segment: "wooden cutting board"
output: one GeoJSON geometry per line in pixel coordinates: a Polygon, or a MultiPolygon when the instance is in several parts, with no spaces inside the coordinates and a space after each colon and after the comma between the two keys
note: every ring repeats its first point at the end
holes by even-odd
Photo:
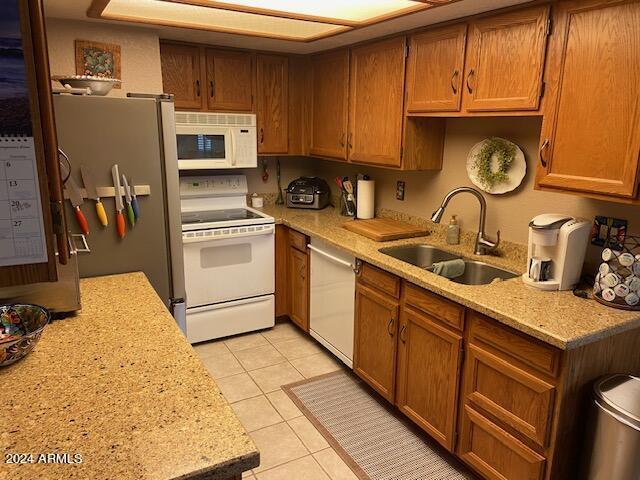
{"type": "Polygon", "coordinates": [[[371,239],[375,241],[380,242],[423,236],[428,235],[429,232],[425,228],[399,221],[387,218],[375,218],[366,220],[355,220],[344,223],[343,228],[371,239]]]}

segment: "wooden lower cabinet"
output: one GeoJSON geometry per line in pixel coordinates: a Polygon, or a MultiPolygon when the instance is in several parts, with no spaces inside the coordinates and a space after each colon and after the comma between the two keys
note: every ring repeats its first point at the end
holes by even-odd
{"type": "Polygon", "coordinates": [[[276,225],[275,230],[275,316],[278,317],[288,315],[288,297],[287,293],[288,289],[287,285],[288,243],[288,228],[283,225],[276,225]]]}
{"type": "Polygon", "coordinates": [[[309,258],[307,253],[299,250],[293,246],[289,246],[288,251],[288,265],[287,269],[288,273],[288,292],[289,318],[299,327],[305,331],[309,331],[309,258]]]}
{"type": "Polygon", "coordinates": [[[504,359],[472,344],[468,347],[466,364],[464,393],[467,403],[481,410],[510,430],[527,438],[543,449],[547,446],[554,404],[555,386],[529,373],[514,366],[504,359]]]}
{"type": "Polygon", "coordinates": [[[545,458],[528,447],[490,421],[471,407],[465,406],[461,418],[460,444],[458,450],[458,455],[484,477],[493,480],[540,480],[544,476],[545,458]]]}
{"type": "Polygon", "coordinates": [[[636,353],[640,338],[640,328],[577,348],[564,351],[410,283],[376,267],[363,263],[357,280],[355,321],[354,372],[434,439],[464,462],[482,478],[494,480],[573,480],[580,465],[583,443],[583,434],[592,383],[598,378],[613,371],[637,375],[640,370],[640,357],[636,353]]]}
{"type": "Polygon", "coordinates": [[[356,288],[356,295],[354,345],[354,371],[359,376],[386,399],[393,403],[396,372],[396,356],[397,344],[396,339],[398,327],[399,305],[398,300],[359,283],[356,288]]]}
{"type": "Polygon", "coordinates": [[[431,316],[404,307],[401,313],[398,358],[398,377],[396,393],[396,404],[398,408],[449,451],[453,451],[454,447],[457,404],[459,370],[462,351],[462,335],[431,316]]]}

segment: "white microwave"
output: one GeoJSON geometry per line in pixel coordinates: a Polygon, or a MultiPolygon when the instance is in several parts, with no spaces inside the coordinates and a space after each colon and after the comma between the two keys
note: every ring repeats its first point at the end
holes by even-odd
{"type": "Polygon", "coordinates": [[[178,161],[179,170],[212,169],[225,169],[257,167],[256,114],[211,113],[191,112],[175,112],[178,161]]]}

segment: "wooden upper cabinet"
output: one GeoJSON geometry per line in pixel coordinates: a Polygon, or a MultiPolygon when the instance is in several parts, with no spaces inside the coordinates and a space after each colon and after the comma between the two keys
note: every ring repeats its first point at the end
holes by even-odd
{"type": "Polygon", "coordinates": [[[399,335],[398,368],[398,379],[396,395],[396,406],[448,450],[453,452],[457,409],[459,369],[462,347],[462,335],[445,326],[436,319],[428,315],[417,312],[405,306],[402,310],[399,335]]]}
{"type": "Polygon", "coordinates": [[[346,149],[349,93],[349,51],[345,49],[324,54],[313,56],[310,63],[312,88],[311,99],[311,135],[310,154],[346,160],[347,156],[347,147],[346,149]]]}
{"type": "Polygon", "coordinates": [[[350,161],[382,166],[401,167],[401,158],[403,115],[403,103],[406,37],[402,36],[353,48],[351,52],[349,127],[348,143],[350,161]]]}
{"type": "Polygon", "coordinates": [[[389,401],[393,402],[396,376],[396,362],[398,321],[399,305],[398,300],[379,293],[370,288],[359,283],[356,289],[356,300],[354,352],[354,372],[389,401]]]}
{"type": "Polygon", "coordinates": [[[213,110],[249,112],[253,110],[253,87],[254,83],[253,60],[253,55],[248,52],[217,50],[206,49],[206,61],[207,105],[209,110],[213,110]]]}
{"type": "Polygon", "coordinates": [[[204,107],[203,98],[203,77],[201,67],[201,49],[196,46],[161,43],[160,47],[163,90],[174,95],[175,109],[195,109],[199,110],[204,107]]]}
{"type": "Polygon", "coordinates": [[[406,109],[407,113],[424,112],[434,112],[459,111],[462,97],[462,85],[467,28],[466,24],[459,24],[412,35],[409,40],[409,54],[407,62],[407,71],[406,90],[407,104],[406,109]]]}
{"type": "Polygon", "coordinates": [[[257,96],[256,100],[258,132],[258,153],[287,153],[289,132],[288,119],[288,57],[273,55],[258,55],[256,60],[257,78],[257,96]]]}
{"type": "Polygon", "coordinates": [[[542,81],[548,32],[549,6],[540,6],[479,19],[471,21],[469,25],[465,81],[464,109],[469,112],[498,111],[538,110],[542,91],[542,81]]]}
{"type": "Polygon", "coordinates": [[[617,1],[562,1],[555,6],[554,28],[548,60],[548,94],[542,129],[537,186],[608,196],[610,200],[636,198],[637,193],[640,147],[640,69],[637,62],[640,57],[640,37],[638,33],[640,22],[640,3],[617,1]]]}

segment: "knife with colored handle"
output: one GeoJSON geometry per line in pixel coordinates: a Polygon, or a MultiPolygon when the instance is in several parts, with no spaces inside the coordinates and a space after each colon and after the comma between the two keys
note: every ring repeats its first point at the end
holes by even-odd
{"type": "Polygon", "coordinates": [[[125,175],[122,173],[123,186],[124,184],[125,197],[127,216],[131,227],[135,227],[135,217],[134,210],[132,206],[132,202],[131,189],[129,185],[125,175]]]}
{"type": "Polygon", "coordinates": [[[116,223],[116,227],[117,233],[120,238],[124,238],[125,234],[125,220],[122,211],[124,207],[123,204],[120,180],[119,172],[117,163],[112,168],[112,175],[115,192],[116,223]]]}
{"type": "Polygon", "coordinates": [[[80,167],[87,198],[95,200],[96,213],[100,222],[104,227],[108,226],[108,219],[103,204],[98,196],[95,182],[90,168],[85,165],[81,165],[80,167]]]}
{"type": "Polygon", "coordinates": [[[73,178],[70,175],[67,180],[66,185],[68,192],[70,201],[74,209],[75,217],[80,228],[84,235],[89,235],[89,230],[88,223],[80,207],[84,202],[80,189],[73,178]]]}
{"type": "Polygon", "coordinates": [[[139,219],[140,215],[139,205],[137,199],[137,197],[135,193],[135,186],[131,186],[131,193],[132,197],[131,202],[134,213],[134,214],[136,221],[139,219]]]}

